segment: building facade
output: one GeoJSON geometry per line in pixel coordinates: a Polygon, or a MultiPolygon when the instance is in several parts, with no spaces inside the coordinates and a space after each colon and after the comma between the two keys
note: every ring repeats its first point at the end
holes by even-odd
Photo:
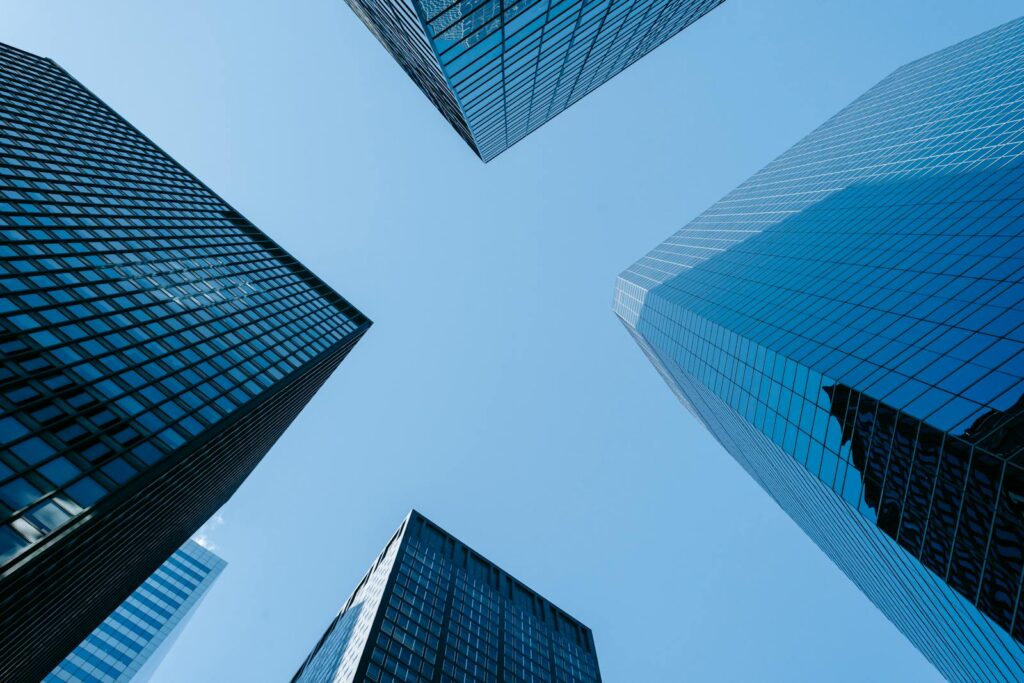
{"type": "Polygon", "coordinates": [[[295,676],[292,683],[393,683],[476,681],[480,683],[599,683],[601,679],[590,630],[414,510],[403,522],[295,676]]]}
{"type": "Polygon", "coordinates": [[[369,320],[53,62],[6,46],[0,48],[0,463],[0,680],[40,680],[222,506],[370,325],[369,320]]]}
{"type": "Polygon", "coordinates": [[[43,683],[126,683],[134,679],[145,680],[147,673],[153,670],[226,565],[223,559],[190,539],[180,548],[119,606],[44,679],[43,683]]]}
{"type": "Polygon", "coordinates": [[[486,163],[725,1],[721,0],[521,0],[512,3],[499,0],[392,0],[383,2],[348,0],[350,6],[473,150],[486,163]]]}
{"type": "Polygon", "coordinates": [[[618,280],[613,309],[679,398],[737,460],[948,679],[965,681],[1024,680],[1024,614],[1021,586],[1024,551],[1024,134],[1024,20],[1017,20],[900,68],[624,272],[618,280]]]}

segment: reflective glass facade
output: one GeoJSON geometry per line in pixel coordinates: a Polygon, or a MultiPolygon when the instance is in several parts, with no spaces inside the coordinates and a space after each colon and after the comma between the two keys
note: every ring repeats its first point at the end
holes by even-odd
{"type": "Polygon", "coordinates": [[[1017,20],[897,70],[624,272],[617,282],[614,309],[679,398],[925,655],[952,681],[1024,680],[1024,613],[1021,590],[1024,549],[1024,152],[1024,20],[1017,20]]]}
{"type": "Polygon", "coordinates": [[[226,501],[297,413],[370,325],[365,317],[53,62],[7,47],[0,47],[0,474],[0,679],[43,676],[226,501]]]}
{"type": "Polygon", "coordinates": [[[222,559],[190,539],[178,550],[113,612],[44,679],[44,683],[126,683],[142,673],[144,665],[156,663],[158,650],[161,655],[227,564],[222,559]]]}
{"type": "Polygon", "coordinates": [[[590,630],[415,511],[405,520],[293,679],[294,683],[401,683],[599,683],[601,679],[590,630]]]}
{"type": "Polygon", "coordinates": [[[348,0],[349,4],[481,159],[487,162],[722,3],[724,0],[445,0],[348,0]]]}

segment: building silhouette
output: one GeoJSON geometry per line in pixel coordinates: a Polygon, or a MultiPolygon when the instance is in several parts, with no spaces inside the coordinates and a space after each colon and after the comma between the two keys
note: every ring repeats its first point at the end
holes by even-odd
{"type": "Polygon", "coordinates": [[[1022,543],[1021,437],[1024,384],[1024,125],[1024,20],[1017,20],[899,68],[619,276],[613,309],[678,397],[752,476],[949,680],[1024,680],[1024,616],[1021,607],[1022,543]]]}
{"type": "Polygon", "coordinates": [[[348,0],[350,6],[483,162],[489,161],[722,3],[725,0],[643,0],[586,2],[582,0],[502,2],[498,0],[391,0],[379,3],[365,0],[348,0]]]}
{"type": "Polygon", "coordinates": [[[0,681],[41,680],[223,505],[371,324],[369,320],[53,62],[3,45],[0,49],[0,402],[0,681]]]}
{"type": "Polygon", "coordinates": [[[409,513],[294,677],[293,683],[435,682],[476,681],[483,683],[542,681],[569,683],[600,683],[592,631],[414,510],[409,513]]]}

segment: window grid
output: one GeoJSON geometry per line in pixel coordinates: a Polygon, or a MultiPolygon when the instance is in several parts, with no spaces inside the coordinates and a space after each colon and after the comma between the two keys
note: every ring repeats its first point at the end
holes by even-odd
{"type": "Polygon", "coordinates": [[[150,468],[240,412],[303,365],[365,330],[366,319],[53,63],[4,46],[0,50],[0,339],[4,362],[0,369],[0,565],[8,562],[150,468]]]}
{"type": "MultiPolygon", "coordinates": [[[[398,683],[499,683],[507,680],[528,683],[600,683],[601,679],[589,630],[414,511],[403,523],[385,552],[393,553],[394,561],[383,565],[379,559],[367,576],[389,575],[387,580],[380,579],[374,615],[365,618],[374,625],[358,640],[339,628],[355,604],[366,604],[358,597],[351,599],[293,679],[297,683],[398,683]],[[341,660],[337,652],[361,653],[360,665],[351,664],[360,654],[341,660]]],[[[362,596],[362,587],[353,595],[362,596]]]]}
{"type": "Polygon", "coordinates": [[[719,5],[723,0],[455,0],[410,0],[418,19],[414,21],[406,14],[407,4],[401,0],[380,4],[349,0],[350,5],[484,162],[490,160],[719,5]]]}
{"type": "Polygon", "coordinates": [[[951,680],[1019,679],[1024,673],[1024,621],[1021,617],[1024,520],[1024,210],[1024,20],[1019,20],[900,68],[620,275],[614,309],[680,399],[951,680]],[[817,514],[837,519],[834,539],[817,514]],[[849,522],[834,510],[848,510],[859,521],[849,522]]]}

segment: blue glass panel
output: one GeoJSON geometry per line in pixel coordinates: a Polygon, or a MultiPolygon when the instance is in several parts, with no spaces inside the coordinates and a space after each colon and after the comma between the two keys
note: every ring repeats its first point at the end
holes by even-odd
{"type": "Polygon", "coordinates": [[[950,680],[1024,680],[1024,618],[1020,611],[1024,565],[1024,314],[1024,58],[1024,20],[1017,20],[897,70],[620,275],[614,310],[672,388],[733,455],[950,680]]]}

